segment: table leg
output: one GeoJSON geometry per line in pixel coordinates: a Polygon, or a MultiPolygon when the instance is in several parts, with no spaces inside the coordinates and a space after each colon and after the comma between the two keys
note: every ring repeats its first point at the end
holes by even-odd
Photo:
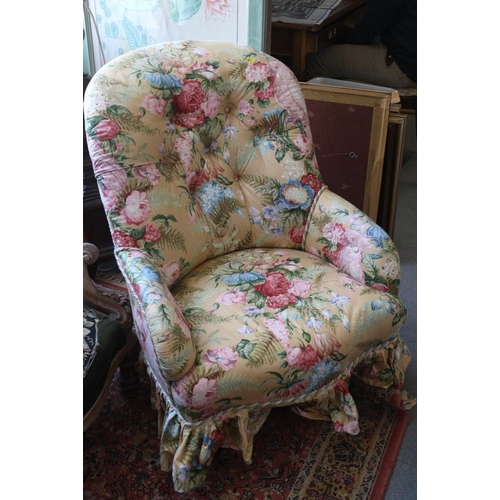
{"type": "Polygon", "coordinates": [[[305,81],[306,75],[305,76],[306,62],[306,41],[307,35],[305,30],[294,30],[293,33],[292,61],[292,69],[299,81],[305,81]]]}

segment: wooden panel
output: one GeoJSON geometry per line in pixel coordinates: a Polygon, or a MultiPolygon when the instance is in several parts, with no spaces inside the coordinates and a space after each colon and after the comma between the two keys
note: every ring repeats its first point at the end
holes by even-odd
{"type": "Polygon", "coordinates": [[[388,123],[387,136],[384,159],[384,165],[381,186],[377,223],[393,238],[394,234],[395,221],[399,187],[400,174],[402,165],[407,116],[403,114],[390,113],[388,123]]]}
{"type": "Polygon", "coordinates": [[[376,222],[378,214],[383,165],[391,96],[390,92],[371,91],[305,83],[301,83],[306,102],[319,170],[330,190],[338,194],[362,210],[376,222]]]}

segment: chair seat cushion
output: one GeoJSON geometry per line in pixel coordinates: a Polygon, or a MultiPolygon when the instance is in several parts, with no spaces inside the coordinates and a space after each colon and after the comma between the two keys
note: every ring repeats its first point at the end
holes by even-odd
{"type": "Polygon", "coordinates": [[[172,288],[172,292],[190,326],[197,348],[197,357],[194,367],[181,379],[172,383],[172,397],[176,406],[186,420],[200,419],[231,408],[266,402],[272,405],[292,404],[328,383],[366,351],[396,336],[406,314],[405,306],[396,296],[361,284],[321,258],[299,250],[285,250],[265,248],[239,251],[213,259],[199,266],[172,288]]]}
{"type": "Polygon", "coordinates": [[[110,368],[115,357],[125,345],[127,339],[126,334],[119,322],[100,313],[84,302],[83,309],[83,417],[87,414],[97,400],[109,375],[110,368]]]}

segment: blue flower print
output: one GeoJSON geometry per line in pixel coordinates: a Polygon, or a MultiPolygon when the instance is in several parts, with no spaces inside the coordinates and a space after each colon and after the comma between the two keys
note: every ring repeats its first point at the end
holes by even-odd
{"type": "Polygon", "coordinates": [[[389,236],[381,227],[377,226],[374,225],[369,228],[366,233],[369,236],[375,241],[378,247],[382,247],[383,245],[383,240],[387,241],[389,240],[389,236]]]}
{"type": "Polygon", "coordinates": [[[306,325],[310,328],[314,329],[323,327],[323,323],[321,319],[319,319],[311,317],[306,321],[306,325]]]}
{"type": "Polygon", "coordinates": [[[141,272],[144,277],[150,280],[160,283],[162,282],[160,277],[158,273],[155,271],[149,266],[145,266],[142,270],[141,272]]]}
{"type": "Polygon", "coordinates": [[[281,218],[280,211],[284,208],[284,204],[282,202],[278,201],[273,205],[271,205],[263,207],[262,211],[265,219],[271,221],[279,221],[281,218]]]}
{"type": "Polygon", "coordinates": [[[280,198],[288,208],[294,209],[299,208],[303,210],[307,209],[311,204],[315,194],[314,190],[310,186],[301,184],[299,180],[292,179],[280,187],[279,192],[280,198]]]}
{"type": "MultiPolygon", "coordinates": [[[[231,189],[223,186],[216,181],[210,181],[203,184],[200,189],[199,196],[202,210],[205,215],[209,215],[218,204],[222,200],[230,198],[235,199],[235,195],[231,189]]],[[[240,209],[237,209],[236,212],[242,214],[240,209]]]]}
{"type": "Polygon", "coordinates": [[[332,298],[330,301],[330,303],[337,306],[337,307],[341,307],[343,306],[349,302],[350,298],[346,296],[342,296],[332,291],[331,292],[332,298]]]}
{"type": "Polygon", "coordinates": [[[261,314],[265,312],[265,309],[263,308],[258,308],[255,306],[247,306],[246,309],[246,313],[249,315],[254,315],[261,314]]]}
{"type": "Polygon", "coordinates": [[[223,133],[226,140],[231,138],[235,136],[239,131],[236,127],[228,123],[222,130],[222,134],[223,133]]]}
{"type": "Polygon", "coordinates": [[[246,283],[250,283],[259,280],[264,280],[265,276],[259,273],[255,272],[246,272],[242,273],[238,273],[230,275],[226,275],[222,277],[222,281],[227,284],[232,285],[240,285],[246,283]]]}
{"type": "Polygon", "coordinates": [[[266,233],[271,235],[278,236],[284,235],[284,231],[283,231],[282,227],[278,226],[269,226],[266,232],[266,233]]]}
{"type": "Polygon", "coordinates": [[[182,84],[175,75],[166,74],[158,73],[153,73],[145,72],[142,77],[147,80],[153,87],[160,89],[171,89],[178,88],[182,87],[182,84]]]}
{"type": "Polygon", "coordinates": [[[322,386],[333,378],[334,374],[339,371],[341,367],[341,363],[336,364],[331,358],[326,358],[315,365],[310,376],[309,381],[309,385],[306,390],[308,392],[312,391],[322,386]]]}
{"type": "Polygon", "coordinates": [[[253,333],[254,330],[248,327],[248,325],[244,324],[246,325],[244,325],[238,329],[238,333],[243,335],[245,334],[249,334],[253,333]]]}

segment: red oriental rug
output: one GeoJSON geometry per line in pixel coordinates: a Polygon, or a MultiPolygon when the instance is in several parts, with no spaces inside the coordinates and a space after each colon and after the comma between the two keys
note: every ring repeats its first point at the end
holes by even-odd
{"type": "MultiPolygon", "coordinates": [[[[360,433],[356,436],[336,433],[331,423],[307,419],[296,414],[288,408],[274,408],[255,438],[251,466],[244,463],[240,452],[230,449],[218,449],[204,486],[188,493],[176,493],[169,474],[161,471],[159,463],[159,439],[157,429],[157,412],[150,407],[150,384],[146,375],[141,374],[141,381],[138,387],[127,393],[121,392],[116,383],[112,383],[107,401],[101,414],[83,436],[84,460],[83,480],[84,499],[154,500],[158,499],[263,500],[383,500],[407,425],[407,411],[398,410],[364,390],[362,386],[351,382],[350,388],[359,410],[360,433]]],[[[120,283],[113,285],[108,282],[110,294],[126,301],[126,293],[120,283]]]]}

